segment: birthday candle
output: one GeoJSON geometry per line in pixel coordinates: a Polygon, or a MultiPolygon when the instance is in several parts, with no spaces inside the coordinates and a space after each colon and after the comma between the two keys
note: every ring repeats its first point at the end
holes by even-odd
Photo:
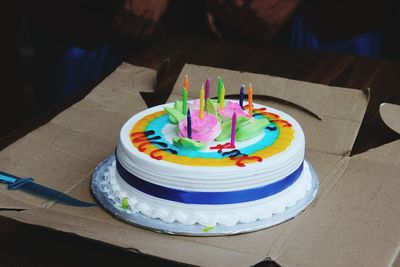
{"type": "Polygon", "coordinates": [[[243,109],[244,92],[244,85],[242,85],[240,89],[240,94],[239,103],[241,108],[243,109]]]}
{"type": "Polygon", "coordinates": [[[225,89],[223,85],[222,86],[220,101],[220,109],[222,110],[224,107],[225,89]]]}
{"type": "Polygon", "coordinates": [[[221,77],[219,75],[218,78],[218,103],[222,102],[221,101],[221,95],[223,86],[223,82],[221,77]]]}
{"type": "Polygon", "coordinates": [[[187,111],[187,137],[191,139],[192,137],[192,133],[191,120],[191,116],[189,108],[187,111]]]}
{"type": "Polygon", "coordinates": [[[184,83],[184,87],[187,91],[189,87],[189,85],[188,76],[186,73],[184,83]]]}
{"type": "Polygon", "coordinates": [[[205,100],[205,96],[204,87],[203,85],[200,91],[200,108],[199,115],[200,119],[203,119],[204,117],[204,112],[205,100]]]}
{"type": "Polygon", "coordinates": [[[205,99],[209,98],[210,81],[209,79],[206,79],[205,84],[205,99]]]}
{"type": "Polygon", "coordinates": [[[236,113],[234,112],[232,116],[232,121],[231,136],[231,140],[230,145],[234,147],[235,146],[235,142],[236,126],[236,122],[237,118],[236,117],[236,113]]]}
{"type": "Polygon", "coordinates": [[[252,97],[253,99],[252,94],[252,87],[250,82],[248,90],[248,100],[249,114],[251,118],[253,115],[253,104],[252,97]]]}
{"type": "Polygon", "coordinates": [[[182,106],[182,112],[185,116],[187,113],[187,91],[184,87],[183,89],[183,93],[182,106]]]}

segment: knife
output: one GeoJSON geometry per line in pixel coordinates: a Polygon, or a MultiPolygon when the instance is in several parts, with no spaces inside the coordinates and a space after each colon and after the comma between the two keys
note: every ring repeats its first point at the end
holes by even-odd
{"type": "Polygon", "coordinates": [[[8,184],[8,190],[15,190],[19,189],[32,194],[36,195],[45,199],[51,200],[55,200],[57,202],[72,206],[81,207],[91,207],[98,206],[94,203],[86,202],[72,197],[64,193],[42,185],[35,183],[33,178],[21,178],[2,171],[0,171],[0,182],[8,184]]]}

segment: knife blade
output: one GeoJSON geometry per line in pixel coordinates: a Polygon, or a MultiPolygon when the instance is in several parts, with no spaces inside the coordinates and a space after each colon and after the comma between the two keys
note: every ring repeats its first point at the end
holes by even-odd
{"type": "Polygon", "coordinates": [[[0,182],[8,184],[8,190],[22,190],[26,192],[40,197],[46,199],[58,202],[64,204],[77,207],[92,207],[97,206],[96,204],[80,200],[72,197],[64,193],[48,187],[39,184],[35,182],[33,178],[21,178],[11,174],[1,171],[0,172],[0,182]]]}

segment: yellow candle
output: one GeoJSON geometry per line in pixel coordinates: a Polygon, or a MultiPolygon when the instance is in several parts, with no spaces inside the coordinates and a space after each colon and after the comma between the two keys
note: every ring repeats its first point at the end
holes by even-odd
{"type": "Polygon", "coordinates": [[[204,96],[205,92],[204,87],[203,85],[200,91],[200,110],[199,115],[200,119],[203,119],[204,118],[204,114],[205,98],[204,96]]]}
{"type": "Polygon", "coordinates": [[[224,86],[222,86],[221,94],[220,103],[220,108],[221,110],[224,109],[224,104],[225,90],[224,86]]]}
{"type": "Polygon", "coordinates": [[[248,100],[249,114],[251,118],[253,115],[253,108],[252,93],[252,87],[250,82],[248,90],[248,100]]]}
{"type": "Polygon", "coordinates": [[[184,86],[184,87],[186,90],[187,92],[189,87],[188,75],[185,75],[184,86]]]}

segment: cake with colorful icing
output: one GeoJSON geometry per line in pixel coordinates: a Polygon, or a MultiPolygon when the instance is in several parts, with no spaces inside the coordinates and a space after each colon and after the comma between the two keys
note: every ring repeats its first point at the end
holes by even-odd
{"type": "Polygon", "coordinates": [[[116,161],[110,169],[111,183],[122,201],[122,205],[128,212],[138,212],[146,216],[167,222],[188,225],[198,224],[206,226],[214,226],[218,224],[228,226],[271,218],[274,214],[280,214],[303,198],[311,188],[311,176],[308,164],[304,159],[305,145],[304,133],[296,120],[284,112],[253,103],[250,94],[248,103],[243,103],[243,97],[239,100],[225,100],[223,96],[217,100],[212,100],[202,92],[198,100],[189,100],[185,99],[147,109],[135,115],[126,122],[121,129],[119,142],[115,153],[116,161]]]}

